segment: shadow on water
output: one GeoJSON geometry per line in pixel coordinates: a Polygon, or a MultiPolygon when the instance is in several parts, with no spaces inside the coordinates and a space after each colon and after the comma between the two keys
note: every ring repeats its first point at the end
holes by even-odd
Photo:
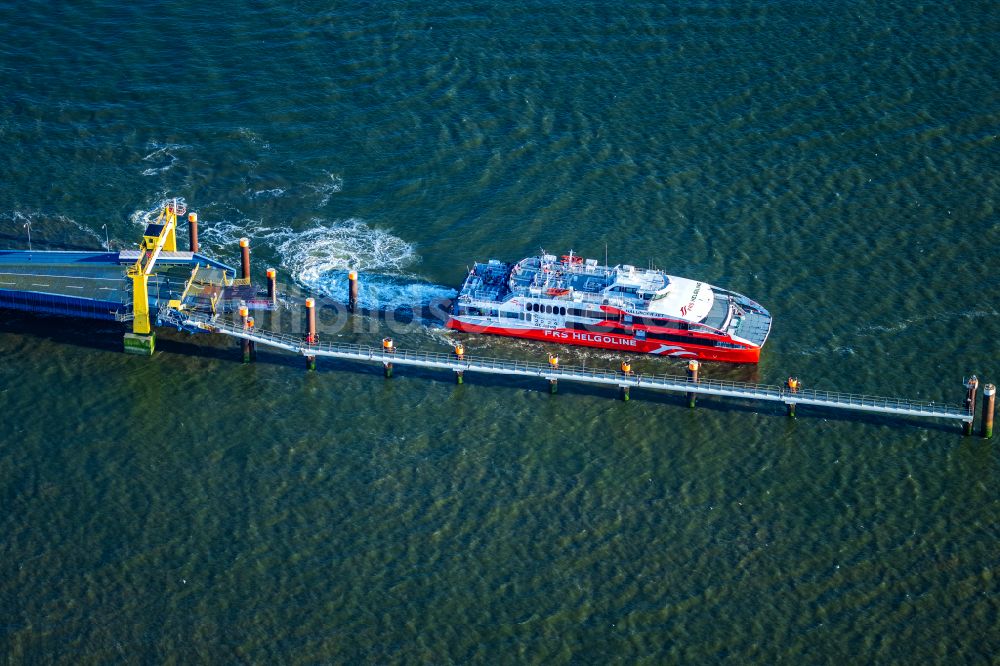
{"type": "Polygon", "coordinates": [[[11,310],[0,310],[0,332],[13,335],[37,338],[64,345],[104,351],[121,351],[123,328],[116,322],[45,315],[34,315],[11,310]]]}

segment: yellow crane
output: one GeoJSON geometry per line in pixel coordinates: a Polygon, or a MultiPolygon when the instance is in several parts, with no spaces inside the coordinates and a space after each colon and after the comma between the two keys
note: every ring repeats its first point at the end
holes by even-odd
{"type": "Polygon", "coordinates": [[[148,280],[153,271],[157,259],[162,251],[173,252],[177,250],[176,236],[177,218],[185,214],[186,210],[185,204],[175,199],[164,207],[157,220],[147,225],[140,246],[140,254],[135,264],[127,268],[127,275],[132,281],[133,310],[134,314],[132,332],[141,335],[149,335],[152,331],[149,308],[148,280]]]}

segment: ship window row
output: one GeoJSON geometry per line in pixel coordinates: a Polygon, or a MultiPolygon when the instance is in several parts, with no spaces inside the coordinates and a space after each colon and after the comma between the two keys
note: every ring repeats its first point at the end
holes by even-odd
{"type": "Polygon", "coordinates": [[[571,322],[567,322],[565,327],[570,329],[602,334],[615,333],[622,335],[632,335],[639,339],[661,340],[662,341],[711,344],[711,341],[700,340],[687,335],[680,335],[639,330],[625,329],[616,326],[612,326],[571,322]]]}
{"type": "Polygon", "coordinates": [[[573,307],[557,306],[535,302],[527,302],[524,308],[529,312],[553,315],[595,319],[605,321],[618,321],[627,325],[636,324],[648,326],[658,326],[682,331],[693,330],[698,330],[715,333],[714,329],[697,324],[684,321],[630,315],[628,314],[622,315],[589,309],[584,309],[573,307]]]}
{"type": "Polygon", "coordinates": [[[526,305],[526,309],[531,312],[550,314],[554,314],[562,316],[567,316],[567,308],[562,306],[545,305],[535,302],[530,302],[526,305]]]}
{"type": "Polygon", "coordinates": [[[571,316],[604,319],[610,318],[608,314],[598,310],[587,310],[576,308],[570,308],[569,313],[571,316]]]}
{"type": "Polygon", "coordinates": [[[572,307],[545,305],[535,302],[530,302],[525,305],[526,310],[530,312],[549,314],[557,314],[561,316],[590,317],[588,318],[604,319],[615,318],[599,310],[586,310],[572,307]]]}
{"type": "Polygon", "coordinates": [[[522,313],[518,312],[502,311],[495,309],[489,309],[461,306],[457,309],[456,314],[460,316],[475,316],[512,319],[523,319],[522,313]]]}

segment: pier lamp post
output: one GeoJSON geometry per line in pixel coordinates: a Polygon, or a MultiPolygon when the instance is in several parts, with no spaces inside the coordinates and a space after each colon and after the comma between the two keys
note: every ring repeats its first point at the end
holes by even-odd
{"type": "Polygon", "coordinates": [[[28,243],[29,247],[29,252],[33,251],[32,250],[30,230],[31,228],[31,222],[29,221],[23,225],[27,230],[28,243]]]}
{"type": "Polygon", "coordinates": [[[110,246],[108,233],[107,224],[102,224],[102,227],[105,231],[106,240],[105,247],[106,251],[110,251],[110,246]]]}

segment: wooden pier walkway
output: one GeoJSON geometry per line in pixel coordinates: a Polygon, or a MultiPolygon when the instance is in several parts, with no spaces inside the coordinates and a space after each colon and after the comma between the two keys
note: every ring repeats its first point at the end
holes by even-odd
{"type": "Polygon", "coordinates": [[[697,394],[782,403],[789,406],[802,405],[907,416],[952,419],[972,423],[974,415],[963,407],[938,404],[932,402],[805,389],[793,390],[780,386],[704,379],[693,381],[684,376],[629,373],[569,366],[557,367],[543,363],[465,356],[460,359],[451,354],[402,350],[387,351],[377,347],[318,342],[310,344],[303,339],[258,329],[249,329],[197,312],[182,312],[168,308],[160,311],[158,320],[163,324],[193,330],[216,333],[280,349],[306,357],[326,357],[346,360],[449,370],[457,373],[474,372],[499,375],[533,377],[553,381],[571,381],[590,384],[616,386],[625,389],[633,387],[689,394],[697,394]]]}

